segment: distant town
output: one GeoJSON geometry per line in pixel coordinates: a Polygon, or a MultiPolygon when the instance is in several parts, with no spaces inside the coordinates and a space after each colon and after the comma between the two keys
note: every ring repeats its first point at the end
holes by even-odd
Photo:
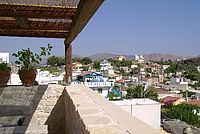
{"type": "MultiPolygon", "coordinates": [[[[110,58],[93,59],[89,57],[73,57],[72,62],[73,66],[72,79],[71,85],[83,84],[89,87],[109,101],[117,105],[131,114],[153,127],[158,129],[161,127],[166,131],[178,131],[177,124],[181,129],[186,127],[195,134],[200,132],[199,127],[200,129],[200,57],[190,58],[185,58],[173,60],[160,58],[160,60],[155,61],[147,60],[143,55],[137,54],[131,59],[122,55],[117,55],[110,58]]],[[[65,70],[64,57],[52,56],[47,59],[46,64],[38,66],[37,69],[38,73],[36,79],[39,85],[54,84],[62,84],[64,80],[65,70]]],[[[17,71],[21,67],[15,64],[11,64],[12,73],[8,85],[20,85],[21,83],[17,71]]],[[[4,62],[9,63],[9,53],[0,53],[0,63],[4,62]]]]}

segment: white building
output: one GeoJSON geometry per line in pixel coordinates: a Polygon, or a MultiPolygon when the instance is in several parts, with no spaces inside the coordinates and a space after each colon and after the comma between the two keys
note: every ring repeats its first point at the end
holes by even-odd
{"type": "MultiPolygon", "coordinates": [[[[62,81],[63,81],[64,75],[64,73],[60,74],[61,75],[56,76],[52,74],[48,71],[40,71],[40,69],[37,69],[37,72],[36,79],[35,79],[38,83],[40,85],[57,84],[62,81]]],[[[11,76],[10,81],[9,79],[8,85],[22,85],[22,83],[20,79],[18,74],[14,73],[12,73],[11,76]]]]}
{"type": "Polygon", "coordinates": [[[4,52],[6,53],[2,52],[0,52],[0,63],[4,63],[2,62],[7,63],[9,63],[9,53],[4,52]]]}
{"type": "Polygon", "coordinates": [[[20,79],[18,74],[14,73],[11,73],[11,75],[10,79],[7,84],[8,85],[22,85],[22,83],[20,79]]]}
{"type": "Polygon", "coordinates": [[[82,73],[83,69],[82,67],[84,66],[82,64],[77,62],[78,63],[72,63],[72,78],[73,80],[77,78],[76,77],[82,73]]]}
{"type": "Polygon", "coordinates": [[[138,65],[133,64],[132,66],[131,64],[131,69],[138,68],[138,65]]]}
{"type": "Polygon", "coordinates": [[[87,86],[91,88],[96,92],[100,93],[103,97],[107,97],[109,89],[114,85],[114,82],[112,82],[108,81],[108,77],[104,77],[100,72],[86,71],[84,72],[77,77],[77,81],[73,81],[71,84],[73,85],[82,84],[87,86]]]}
{"type": "Polygon", "coordinates": [[[186,78],[180,77],[181,78],[177,77],[172,77],[170,83],[169,87],[170,86],[171,86],[175,88],[175,90],[184,90],[182,91],[188,90],[188,83],[186,78]]]}
{"type": "Polygon", "coordinates": [[[200,74],[200,66],[198,66],[197,69],[200,74]]]}
{"type": "Polygon", "coordinates": [[[145,75],[146,73],[144,68],[140,68],[140,73],[141,75],[145,75]]]}
{"type": "Polygon", "coordinates": [[[64,77],[64,73],[61,74],[56,76],[56,75],[51,74],[49,71],[41,71],[38,69],[37,68],[37,73],[36,80],[40,86],[41,85],[53,84],[57,84],[62,81],[63,81],[64,77]]]}
{"type": "Polygon", "coordinates": [[[119,56],[118,55],[117,60],[121,61],[126,60],[126,57],[124,56],[119,56]]]}
{"type": "Polygon", "coordinates": [[[163,70],[165,70],[171,66],[169,65],[163,65],[162,68],[163,66],[163,70]]]}
{"type": "Polygon", "coordinates": [[[135,55],[134,58],[134,60],[138,61],[140,63],[144,63],[144,59],[143,55],[135,55]]]}
{"type": "Polygon", "coordinates": [[[102,60],[104,61],[100,62],[100,67],[101,65],[100,71],[104,73],[102,74],[110,75],[114,75],[114,72],[113,67],[110,62],[106,61],[108,60],[102,60]]]}
{"type": "Polygon", "coordinates": [[[200,90],[195,90],[191,89],[187,91],[195,93],[196,99],[199,100],[200,100],[200,90]]]}
{"type": "Polygon", "coordinates": [[[119,101],[111,101],[115,104],[131,114],[144,122],[153,127],[157,129],[161,128],[160,127],[161,110],[160,112],[161,107],[160,103],[157,102],[150,99],[144,98],[140,99],[125,100],[119,101]]]}

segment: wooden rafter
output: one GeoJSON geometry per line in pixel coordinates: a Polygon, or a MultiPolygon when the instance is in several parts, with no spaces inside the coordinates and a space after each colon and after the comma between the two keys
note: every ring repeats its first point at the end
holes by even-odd
{"type": "Polygon", "coordinates": [[[72,74],[72,48],[71,43],[78,35],[80,33],[91,18],[103,2],[105,0],[73,0],[65,1],[65,4],[62,3],[62,1],[45,0],[41,1],[28,1],[24,0],[22,1],[16,0],[12,0],[8,3],[3,0],[0,0],[0,36],[8,36],[31,37],[54,38],[65,38],[65,43],[66,67],[66,75],[65,77],[67,82],[71,82],[72,74]],[[71,2],[75,4],[77,7],[73,7],[67,6],[71,2]],[[66,5],[66,6],[59,6],[61,5],[66,5]],[[78,2],[78,6],[77,5],[78,2]]]}
{"type": "Polygon", "coordinates": [[[0,4],[0,16],[3,17],[14,17],[19,16],[17,17],[34,18],[41,18],[58,19],[64,18],[67,19],[73,19],[74,14],[75,16],[76,10],[78,8],[74,7],[56,6],[52,6],[38,5],[32,5],[14,4],[0,4]]]}
{"type": "MultiPolygon", "coordinates": [[[[65,44],[70,44],[77,36],[79,34],[96,11],[103,2],[105,0],[80,0],[77,7],[75,3],[75,7],[69,6],[70,4],[65,3],[66,5],[64,6],[61,4],[54,5],[53,3],[48,5],[49,4],[42,4],[39,2],[35,4],[31,4],[25,1],[21,2],[13,1],[9,3],[4,3],[6,2],[0,0],[0,36],[12,36],[29,37],[33,37],[56,38],[65,38],[65,44]]],[[[42,1],[47,3],[50,1],[42,1]]]]}
{"type": "Polygon", "coordinates": [[[19,30],[14,29],[10,30],[12,29],[0,29],[0,35],[3,36],[10,36],[25,37],[34,37],[49,38],[66,38],[67,34],[67,31],[59,30],[37,30],[21,29],[17,29],[19,30]]]}
{"type": "MultiPolygon", "coordinates": [[[[29,23],[28,27],[22,27],[24,28],[22,29],[36,30],[63,30],[68,31],[69,27],[69,23],[67,22],[53,22],[49,21],[37,20],[29,20],[28,25],[29,23]]],[[[1,19],[0,17],[0,29],[10,29],[19,30],[21,29],[23,28],[18,25],[17,24],[17,23],[15,19],[1,19]]]]}
{"type": "Polygon", "coordinates": [[[29,27],[29,20],[27,18],[23,17],[15,17],[16,22],[16,26],[17,25],[22,28],[25,29],[25,28],[28,29],[29,27]]]}
{"type": "Polygon", "coordinates": [[[72,23],[71,22],[69,33],[66,39],[65,40],[65,44],[71,44],[71,43],[78,35],[83,29],[88,22],[100,6],[103,2],[105,0],[80,0],[80,1],[77,8],[77,12],[75,17],[72,23]]]}

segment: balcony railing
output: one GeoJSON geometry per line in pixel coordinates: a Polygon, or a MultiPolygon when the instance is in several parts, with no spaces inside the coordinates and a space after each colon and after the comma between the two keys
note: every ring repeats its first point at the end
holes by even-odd
{"type": "Polygon", "coordinates": [[[72,85],[76,85],[80,84],[81,85],[86,85],[88,87],[110,87],[114,85],[114,83],[112,82],[81,82],[75,81],[77,82],[72,82],[72,85]]]}

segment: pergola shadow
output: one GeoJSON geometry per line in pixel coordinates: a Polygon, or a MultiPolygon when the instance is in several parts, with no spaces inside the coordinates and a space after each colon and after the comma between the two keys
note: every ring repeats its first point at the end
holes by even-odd
{"type": "MultiPolygon", "coordinates": [[[[0,98],[0,121],[1,127],[6,129],[7,128],[12,127],[16,128],[20,126],[23,126],[24,130],[24,134],[26,130],[35,111],[44,94],[47,89],[48,86],[35,86],[31,87],[15,86],[9,86],[7,87],[1,87],[0,89],[1,93],[0,98]]],[[[15,133],[16,129],[13,129],[13,133],[15,133]]]]}

